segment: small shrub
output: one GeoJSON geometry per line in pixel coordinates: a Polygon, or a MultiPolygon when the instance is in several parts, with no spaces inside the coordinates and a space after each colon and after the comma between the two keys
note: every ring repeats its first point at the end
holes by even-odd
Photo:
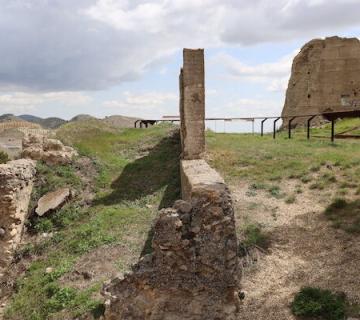
{"type": "Polygon", "coordinates": [[[300,187],[296,187],[295,191],[298,195],[299,194],[303,193],[303,191],[300,187]]]}
{"type": "Polygon", "coordinates": [[[74,299],[76,296],[76,292],[74,289],[70,288],[59,288],[52,284],[51,289],[47,290],[49,295],[51,295],[51,297],[47,302],[45,307],[49,313],[53,313],[62,310],[68,306],[74,299]]]}
{"type": "Polygon", "coordinates": [[[266,185],[264,183],[260,183],[256,182],[258,183],[252,183],[249,188],[251,190],[262,190],[266,189],[266,185]]]}
{"type": "Polygon", "coordinates": [[[246,248],[250,248],[256,246],[266,249],[268,247],[269,241],[267,236],[263,231],[261,225],[257,224],[250,224],[244,227],[243,233],[245,237],[245,239],[243,242],[243,246],[246,248]]]}
{"type": "Polygon", "coordinates": [[[340,184],[340,188],[356,188],[358,185],[357,184],[352,182],[345,181],[340,184]]]}
{"type": "Polygon", "coordinates": [[[270,179],[268,180],[273,181],[281,181],[282,179],[281,175],[274,175],[268,178],[270,179]]]}
{"type": "Polygon", "coordinates": [[[313,172],[318,172],[320,170],[320,166],[319,165],[315,165],[315,166],[310,167],[310,171],[313,172]]]}
{"type": "Polygon", "coordinates": [[[296,199],[295,195],[291,195],[289,196],[285,199],[285,203],[289,204],[293,204],[296,200],[296,199]]]}
{"type": "Polygon", "coordinates": [[[268,187],[268,193],[269,191],[270,195],[276,198],[280,198],[281,196],[280,187],[275,185],[268,187]]]}
{"type": "Polygon", "coordinates": [[[7,154],[8,153],[6,153],[2,151],[0,151],[0,164],[2,164],[6,163],[10,160],[7,154]]]}
{"type": "Polygon", "coordinates": [[[318,289],[320,288],[305,287],[300,290],[296,295],[291,306],[292,311],[295,316],[299,316],[317,318],[327,320],[344,320],[346,315],[346,299],[344,294],[335,294],[328,290],[318,289]]]}
{"type": "Polygon", "coordinates": [[[307,176],[303,176],[302,178],[301,176],[301,182],[305,183],[305,184],[311,181],[311,177],[307,176]]]}
{"type": "Polygon", "coordinates": [[[256,191],[252,190],[248,190],[245,194],[246,196],[251,197],[255,197],[257,195],[256,191]]]}
{"type": "Polygon", "coordinates": [[[40,219],[41,218],[37,219],[37,223],[34,226],[34,230],[39,233],[43,233],[52,231],[54,227],[52,221],[48,218],[44,218],[40,219]]]}
{"type": "Polygon", "coordinates": [[[337,192],[337,195],[342,196],[346,196],[348,194],[348,190],[344,188],[341,188],[343,189],[339,189],[337,192]]]}
{"type": "Polygon", "coordinates": [[[315,189],[319,190],[323,190],[325,186],[324,185],[324,184],[320,182],[316,182],[312,184],[309,187],[309,189],[313,190],[315,189]]]}
{"type": "Polygon", "coordinates": [[[330,173],[325,173],[321,175],[321,179],[326,183],[333,183],[337,182],[337,180],[335,176],[336,175],[334,175],[330,173]]]}

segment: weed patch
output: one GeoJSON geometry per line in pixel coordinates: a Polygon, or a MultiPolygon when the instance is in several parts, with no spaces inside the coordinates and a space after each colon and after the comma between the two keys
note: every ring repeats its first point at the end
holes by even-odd
{"type": "Polygon", "coordinates": [[[308,317],[327,320],[344,320],[346,315],[346,297],[342,294],[335,294],[328,290],[318,289],[320,288],[305,287],[300,290],[296,295],[291,306],[293,314],[297,316],[308,317]]]}
{"type": "Polygon", "coordinates": [[[257,224],[247,224],[242,231],[244,238],[243,242],[240,244],[246,249],[248,249],[254,247],[259,247],[265,249],[267,249],[269,245],[269,239],[267,235],[264,232],[261,225],[257,224]]]}
{"type": "Polygon", "coordinates": [[[0,164],[2,164],[6,163],[10,160],[7,154],[8,153],[6,153],[2,151],[0,151],[0,164]]]}
{"type": "Polygon", "coordinates": [[[291,195],[289,196],[285,199],[285,203],[290,204],[291,204],[295,203],[296,199],[296,196],[295,195],[291,195]]]}

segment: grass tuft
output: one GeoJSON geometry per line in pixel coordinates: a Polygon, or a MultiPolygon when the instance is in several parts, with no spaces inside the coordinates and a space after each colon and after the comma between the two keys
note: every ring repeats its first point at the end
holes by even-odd
{"type": "Polygon", "coordinates": [[[264,233],[262,226],[259,224],[247,224],[242,231],[243,235],[244,235],[244,239],[241,245],[247,249],[251,248],[256,246],[264,249],[268,248],[269,244],[269,240],[268,236],[264,233]]]}
{"type": "Polygon", "coordinates": [[[6,163],[10,160],[7,154],[7,153],[4,152],[0,150],[0,164],[2,164],[6,163]]]}
{"type": "Polygon", "coordinates": [[[328,320],[344,320],[346,315],[346,299],[344,294],[335,294],[328,290],[318,289],[320,288],[305,287],[300,290],[296,295],[292,303],[291,308],[294,315],[297,316],[328,320]]]}

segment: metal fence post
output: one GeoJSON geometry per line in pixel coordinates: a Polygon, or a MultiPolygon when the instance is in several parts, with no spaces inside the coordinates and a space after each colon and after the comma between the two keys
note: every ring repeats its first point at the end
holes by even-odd
{"type": "Polygon", "coordinates": [[[335,119],[332,119],[331,122],[331,141],[334,142],[335,138],[335,119]]]}
{"type": "Polygon", "coordinates": [[[292,130],[291,125],[292,121],[297,117],[293,117],[289,120],[288,125],[288,138],[291,139],[291,128],[292,130]]]}
{"type": "Polygon", "coordinates": [[[267,119],[268,121],[268,118],[264,118],[261,122],[261,136],[263,136],[263,131],[264,123],[267,119]]]}
{"type": "Polygon", "coordinates": [[[280,117],[279,117],[275,119],[273,125],[273,139],[277,138],[276,137],[276,122],[282,118],[280,117]]]}

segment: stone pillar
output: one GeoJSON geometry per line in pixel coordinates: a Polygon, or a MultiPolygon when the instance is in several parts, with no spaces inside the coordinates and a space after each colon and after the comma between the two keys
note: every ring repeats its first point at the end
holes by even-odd
{"type": "Polygon", "coordinates": [[[205,95],[204,72],[204,49],[184,49],[183,54],[183,67],[180,74],[180,104],[181,134],[182,156],[183,160],[190,160],[201,159],[205,149],[205,95]]]}

